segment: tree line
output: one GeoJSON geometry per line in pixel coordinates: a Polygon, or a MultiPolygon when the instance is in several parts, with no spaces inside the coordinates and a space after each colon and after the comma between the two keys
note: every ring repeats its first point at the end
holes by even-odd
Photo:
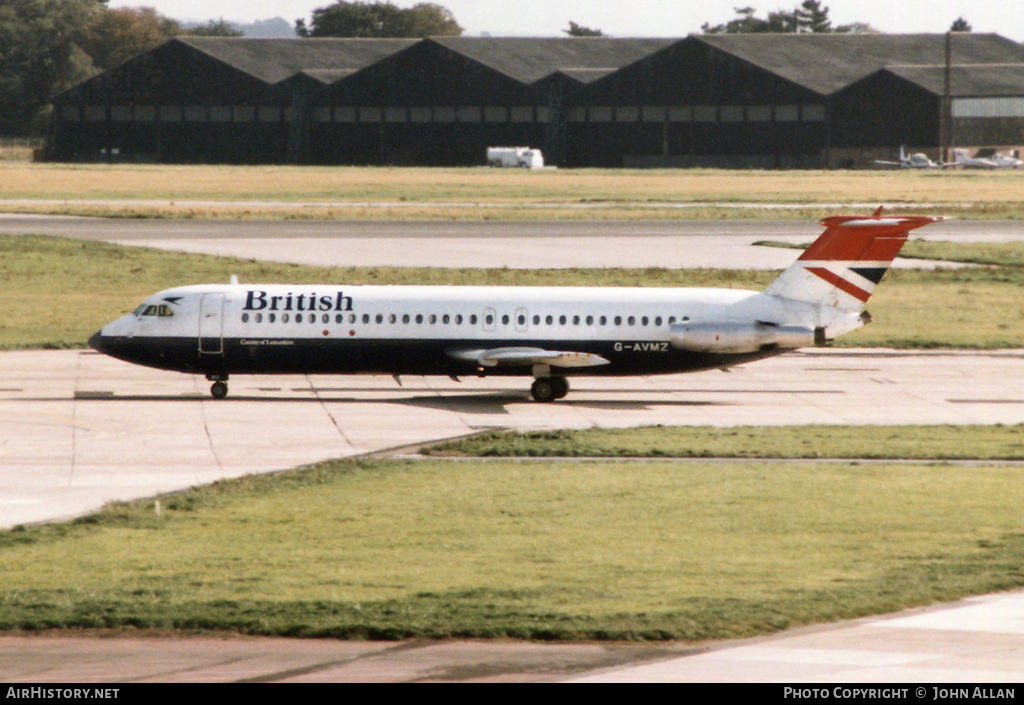
{"type": "Polygon", "coordinates": [[[44,129],[48,114],[48,101],[56,94],[79,82],[113,67],[176,36],[239,36],[239,32],[222,20],[213,20],[199,27],[186,28],[178,21],[161,15],[152,8],[108,8],[105,0],[0,0],[0,135],[40,134],[44,129]]]}

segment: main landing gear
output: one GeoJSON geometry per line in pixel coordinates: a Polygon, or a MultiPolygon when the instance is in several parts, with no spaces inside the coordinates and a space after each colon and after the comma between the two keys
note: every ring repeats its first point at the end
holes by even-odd
{"type": "Polygon", "coordinates": [[[551,377],[538,377],[534,382],[531,388],[531,394],[534,400],[540,402],[550,402],[565,397],[569,390],[569,385],[565,377],[557,376],[551,377]]]}
{"type": "Polygon", "coordinates": [[[227,383],[228,379],[228,374],[208,374],[207,379],[214,382],[211,387],[211,394],[214,399],[224,399],[228,394],[228,387],[227,383]]]}

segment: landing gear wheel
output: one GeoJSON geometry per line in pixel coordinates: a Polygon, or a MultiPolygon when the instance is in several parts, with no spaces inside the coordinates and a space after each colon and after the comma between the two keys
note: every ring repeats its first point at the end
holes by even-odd
{"type": "Polygon", "coordinates": [[[569,385],[567,379],[564,377],[551,377],[550,382],[554,391],[554,399],[560,399],[566,396],[569,390],[569,385]]]}
{"type": "Polygon", "coordinates": [[[531,394],[534,400],[547,403],[565,397],[569,390],[569,385],[565,377],[557,376],[555,377],[541,377],[536,379],[531,388],[531,394]]]}
{"type": "Polygon", "coordinates": [[[216,399],[222,399],[226,397],[228,393],[228,384],[222,381],[215,381],[211,387],[211,395],[216,399]]]}
{"type": "Polygon", "coordinates": [[[535,401],[546,403],[551,402],[556,398],[555,389],[552,378],[537,378],[534,382],[531,388],[531,395],[535,401]]]}

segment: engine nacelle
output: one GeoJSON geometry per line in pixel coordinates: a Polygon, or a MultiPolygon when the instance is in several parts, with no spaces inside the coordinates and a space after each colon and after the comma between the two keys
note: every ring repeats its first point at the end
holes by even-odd
{"type": "Polygon", "coordinates": [[[749,353],[773,347],[791,349],[825,344],[824,329],[801,326],[781,326],[762,322],[740,323],[689,323],[671,325],[670,340],[672,346],[677,349],[695,352],[724,353],[749,353]]]}

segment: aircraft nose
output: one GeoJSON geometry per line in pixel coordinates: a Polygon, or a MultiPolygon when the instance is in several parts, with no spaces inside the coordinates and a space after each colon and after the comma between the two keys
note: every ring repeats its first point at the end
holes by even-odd
{"type": "Polygon", "coordinates": [[[104,352],[103,346],[104,344],[102,333],[102,331],[97,331],[87,341],[89,347],[98,352],[104,352]]]}

